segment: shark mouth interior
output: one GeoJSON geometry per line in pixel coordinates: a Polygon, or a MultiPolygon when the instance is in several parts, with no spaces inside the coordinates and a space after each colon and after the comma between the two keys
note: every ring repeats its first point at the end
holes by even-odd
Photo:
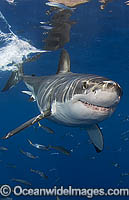
{"type": "Polygon", "coordinates": [[[86,107],[96,111],[108,111],[112,108],[108,107],[105,107],[91,104],[87,102],[80,100],[78,100],[82,103],[84,103],[82,104],[86,106],[86,107]]]}

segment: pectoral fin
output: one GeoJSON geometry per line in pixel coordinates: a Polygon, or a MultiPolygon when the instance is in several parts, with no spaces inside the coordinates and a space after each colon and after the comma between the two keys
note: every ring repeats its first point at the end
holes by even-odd
{"type": "Polygon", "coordinates": [[[51,111],[49,110],[47,110],[43,113],[42,113],[39,115],[33,118],[21,125],[15,129],[11,131],[7,134],[1,139],[7,139],[23,130],[28,127],[43,119],[44,118],[48,117],[49,115],[50,117],[51,111]]]}
{"type": "Polygon", "coordinates": [[[99,127],[96,123],[95,125],[93,125],[87,128],[86,129],[91,140],[91,141],[93,144],[96,150],[96,152],[101,152],[103,149],[104,142],[103,141],[103,136],[99,127]]]}

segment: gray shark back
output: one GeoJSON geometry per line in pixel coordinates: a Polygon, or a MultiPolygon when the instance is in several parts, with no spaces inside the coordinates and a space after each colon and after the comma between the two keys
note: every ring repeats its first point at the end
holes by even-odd
{"type": "Polygon", "coordinates": [[[29,89],[30,89],[36,96],[40,85],[45,81],[46,77],[45,76],[43,77],[44,76],[40,77],[34,76],[24,75],[23,77],[23,81],[24,81],[28,88],[29,89]]]}

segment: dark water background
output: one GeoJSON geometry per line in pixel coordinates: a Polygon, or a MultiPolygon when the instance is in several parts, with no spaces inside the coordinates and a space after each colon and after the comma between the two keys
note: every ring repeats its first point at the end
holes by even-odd
{"type": "MultiPolygon", "coordinates": [[[[0,146],[8,147],[8,151],[0,152],[0,180],[0,184],[8,184],[11,186],[20,185],[10,180],[13,178],[23,179],[32,183],[33,188],[50,188],[55,185],[60,186],[62,185],[67,188],[70,184],[74,188],[128,188],[129,184],[129,176],[121,176],[122,173],[129,173],[129,161],[128,157],[129,151],[129,143],[128,134],[123,138],[121,134],[129,130],[129,121],[129,64],[129,7],[125,5],[123,1],[114,1],[108,4],[103,11],[99,9],[100,3],[93,1],[89,3],[78,6],[71,19],[78,22],[72,26],[70,42],[65,46],[69,53],[71,58],[71,68],[72,72],[87,73],[92,73],[107,77],[118,82],[122,86],[124,94],[122,99],[114,115],[109,119],[101,123],[104,139],[104,151],[98,155],[89,141],[88,135],[85,131],[78,128],[69,128],[60,126],[52,122],[45,120],[40,122],[56,131],[53,135],[38,128],[31,127],[6,141],[0,140],[0,146]],[[63,154],[56,155],[52,155],[55,151],[41,151],[32,147],[26,139],[30,139],[33,143],[37,143],[47,145],[59,145],[73,151],[69,157],[63,154]],[[34,173],[30,172],[30,168],[42,171],[47,174],[48,180],[43,179],[34,173]],[[39,156],[39,159],[31,159],[26,157],[20,153],[20,149],[30,152],[34,155],[39,156]],[[7,167],[8,163],[16,165],[16,168],[7,167]],[[53,168],[57,169],[51,172],[53,168]]],[[[37,0],[17,0],[16,5],[10,5],[5,0],[0,0],[0,10],[7,21],[11,26],[11,30],[21,39],[26,39],[32,45],[38,49],[42,50],[44,45],[43,38],[43,30],[40,26],[40,21],[48,21],[50,17],[45,14],[49,7],[45,6],[45,1],[37,0]]],[[[32,103],[28,101],[28,96],[21,93],[21,91],[26,89],[25,85],[21,82],[15,87],[4,93],[0,92],[0,131],[1,137],[9,131],[39,113],[36,103],[32,103]]],[[[47,75],[55,74],[57,68],[60,52],[60,50],[42,54],[40,58],[33,62],[24,63],[24,70],[25,74],[47,75]]],[[[12,71],[4,70],[0,70],[0,89],[2,89],[12,71]]],[[[56,197],[19,197],[19,199],[56,199],[56,197]]],[[[94,197],[94,199],[124,199],[127,197],[94,197]]],[[[60,197],[61,200],[70,199],[76,200],[87,199],[83,197],[60,197]]],[[[3,29],[9,28],[3,25],[3,29]]],[[[17,197],[12,198],[17,200],[17,197]]]]}

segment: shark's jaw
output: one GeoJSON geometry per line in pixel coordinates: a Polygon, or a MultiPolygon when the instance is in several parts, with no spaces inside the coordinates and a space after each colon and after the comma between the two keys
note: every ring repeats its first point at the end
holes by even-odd
{"type": "Polygon", "coordinates": [[[105,107],[91,104],[82,100],[79,100],[83,105],[92,110],[100,112],[108,112],[113,108],[109,107],[105,107]]]}

